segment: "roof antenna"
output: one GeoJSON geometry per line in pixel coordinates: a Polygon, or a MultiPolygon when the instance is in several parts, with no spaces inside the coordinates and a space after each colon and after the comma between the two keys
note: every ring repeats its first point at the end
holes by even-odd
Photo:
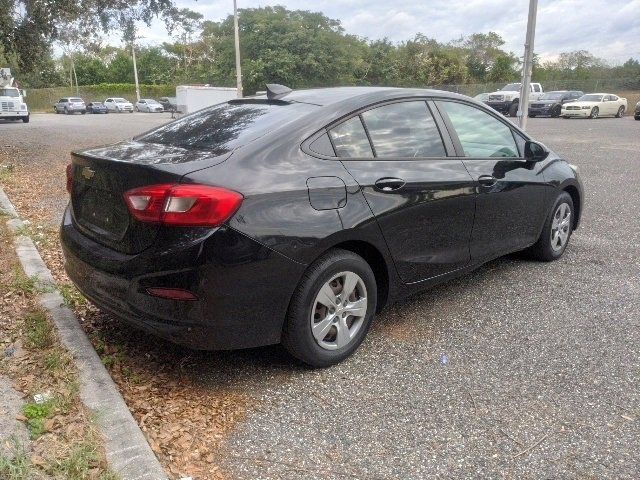
{"type": "Polygon", "coordinates": [[[278,100],[284,97],[290,93],[293,90],[283,85],[277,84],[267,84],[266,86],[267,98],[270,100],[278,100]]]}

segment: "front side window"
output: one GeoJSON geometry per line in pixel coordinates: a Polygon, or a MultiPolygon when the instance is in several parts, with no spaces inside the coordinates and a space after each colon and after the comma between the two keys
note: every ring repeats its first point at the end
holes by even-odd
{"type": "Polygon", "coordinates": [[[410,101],[390,104],[371,109],[363,113],[362,117],[369,133],[376,157],[436,157],[445,156],[445,150],[436,124],[424,101],[410,101]]]}
{"type": "Polygon", "coordinates": [[[518,150],[511,129],[506,125],[491,115],[470,105],[454,102],[440,101],[438,105],[448,116],[455,130],[464,151],[465,156],[479,158],[502,157],[512,158],[519,157],[518,150]]]}
{"type": "Polygon", "coordinates": [[[329,133],[334,144],[337,157],[364,158],[369,158],[373,157],[372,149],[362,123],[359,116],[355,116],[333,128],[329,133]]]}

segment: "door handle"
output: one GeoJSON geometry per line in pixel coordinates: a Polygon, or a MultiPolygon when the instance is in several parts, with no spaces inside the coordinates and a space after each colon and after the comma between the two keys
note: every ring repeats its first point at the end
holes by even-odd
{"type": "Polygon", "coordinates": [[[402,188],[406,183],[404,180],[397,178],[390,178],[382,178],[378,179],[375,183],[375,187],[380,190],[384,192],[390,192],[398,190],[402,188]]]}
{"type": "Polygon", "coordinates": [[[489,187],[494,185],[497,183],[497,179],[493,176],[489,175],[483,175],[478,178],[478,181],[481,186],[489,187]]]}

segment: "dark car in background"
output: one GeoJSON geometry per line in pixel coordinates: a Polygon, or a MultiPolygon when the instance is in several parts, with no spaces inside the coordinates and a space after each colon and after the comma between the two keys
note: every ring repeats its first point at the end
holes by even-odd
{"type": "Polygon", "coordinates": [[[171,112],[177,112],[177,98],[175,97],[162,97],[157,101],[163,106],[164,110],[164,111],[171,112]]]}
{"type": "Polygon", "coordinates": [[[635,107],[634,118],[636,120],[640,120],[640,101],[638,101],[635,107]]]}
{"type": "Polygon", "coordinates": [[[98,307],[146,331],[197,349],[234,349],[281,343],[296,357],[317,368],[335,364],[354,352],[366,335],[375,313],[392,301],[460,275],[504,254],[524,250],[541,261],[560,259],[579,220],[583,205],[582,187],[575,168],[493,110],[465,96],[436,90],[353,87],[292,91],[280,85],[268,85],[266,95],[233,100],[204,109],[125,142],[73,152],[67,171],[67,186],[71,198],[60,228],[66,271],[78,288],[98,307]]]}
{"type": "Polygon", "coordinates": [[[543,116],[558,117],[561,115],[562,105],[567,102],[574,101],[583,96],[585,92],[579,91],[552,91],[545,93],[537,100],[531,102],[529,106],[528,113],[529,117],[543,116]]]}
{"type": "Polygon", "coordinates": [[[108,110],[104,103],[100,101],[93,101],[95,102],[90,102],[86,104],[86,107],[87,113],[96,114],[107,114],[108,110]]]}

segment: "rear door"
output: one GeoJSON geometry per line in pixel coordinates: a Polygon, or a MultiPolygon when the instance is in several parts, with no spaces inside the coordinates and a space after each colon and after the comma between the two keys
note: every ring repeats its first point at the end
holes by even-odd
{"type": "Polygon", "coordinates": [[[435,118],[426,99],[412,99],[379,105],[365,110],[329,130],[329,134],[337,155],[360,186],[388,244],[398,272],[404,282],[411,283],[437,276],[464,267],[470,261],[469,244],[474,212],[474,195],[473,182],[460,159],[448,156],[454,149],[439,117],[435,118]]]}
{"type": "Polygon", "coordinates": [[[478,192],[476,199],[476,210],[471,245],[471,256],[474,261],[484,261],[529,246],[537,240],[544,215],[544,197],[546,188],[542,171],[542,162],[527,162],[524,158],[524,138],[511,126],[510,122],[477,107],[460,101],[437,101],[437,107],[444,117],[459,155],[463,157],[463,163],[473,178],[478,192]]]}

